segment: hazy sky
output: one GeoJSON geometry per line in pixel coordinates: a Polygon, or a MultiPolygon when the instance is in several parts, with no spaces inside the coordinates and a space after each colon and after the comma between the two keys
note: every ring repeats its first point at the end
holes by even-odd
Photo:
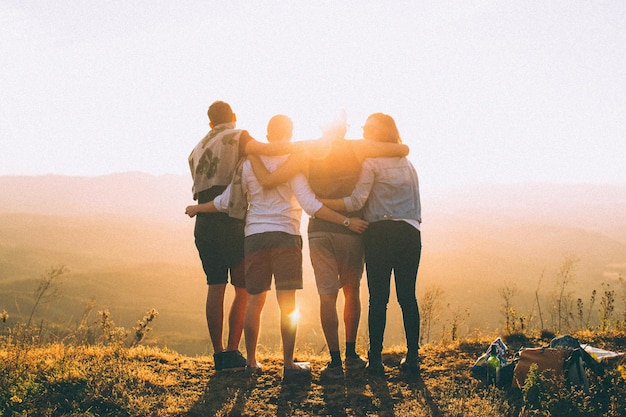
{"type": "Polygon", "coordinates": [[[186,174],[188,154],[209,128],[205,109],[217,98],[231,102],[240,124],[258,139],[264,139],[266,122],[273,114],[285,113],[294,119],[296,138],[319,137],[320,127],[347,110],[350,137],[360,137],[363,122],[369,113],[381,111],[394,116],[422,180],[431,186],[493,182],[626,183],[626,1],[602,1],[440,1],[159,1],[58,1],[0,0],[0,175],[98,175],[127,171],[186,174]]]}

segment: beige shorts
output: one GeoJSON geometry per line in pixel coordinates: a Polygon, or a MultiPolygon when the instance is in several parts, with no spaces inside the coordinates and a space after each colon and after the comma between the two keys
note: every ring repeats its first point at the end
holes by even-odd
{"type": "Polygon", "coordinates": [[[309,241],[310,255],[319,294],[335,294],[344,286],[359,287],[364,268],[364,260],[362,239],[360,235],[325,232],[310,232],[308,236],[309,241]]]}

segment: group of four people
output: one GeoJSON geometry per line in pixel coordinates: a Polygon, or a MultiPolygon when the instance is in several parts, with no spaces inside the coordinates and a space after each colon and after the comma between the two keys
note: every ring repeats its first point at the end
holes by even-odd
{"type": "Polygon", "coordinates": [[[206,315],[217,370],[245,369],[250,374],[262,370],[256,355],[261,313],[273,275],[279,304],[285,378],[310,373],[309,363],[294,362],[296,324],[291,317],[296,308],[295,291],[302,288],[302,241],[299,230],[302,208],[311,216],[308,232],[311,259],[320,300],[320,318],[331,360],[321,371],[322,377],[343,377],[343,368],[366,368],[370,374],[385,375],[381,356],[392,270],[396,281],[396,290],[402,311],[407,344],[407,354],[401,363],[401,370],[418,372],[419,314],[415,294],[415,285],[421,250],[420,226],[421,213],[417,175],[407,158],[408,147],[403,145],[393,118],[381,113],[371,114],[363,127],[363,140],[345,140],[345,123],[329,131],[319,140],[291,143],[293,124],[287,116],[274,116],[267,125],[267,143],[258,142],[244,130],[236,129],[236,117],[228,103],[218,101],[209,106],[210,131],[188,157],[194,182],[193,192],[198,204],[187,207],[186,214],[196,218],[195,241],[208,282],[206,315]],[[360,282],[365,258],[369,295],[369,349],[367,361],[358,355],[355,347],[360,313],[360,282]],[[235,292],[229,315],[229,335],[226,349],[223,344],[224,295],[229,273],[235,292]],[[345,363],[341,357],[336,304],[339,291],[344,293],[345,363]],[[237,350],[244,331],[247,359],[237,350]]]}

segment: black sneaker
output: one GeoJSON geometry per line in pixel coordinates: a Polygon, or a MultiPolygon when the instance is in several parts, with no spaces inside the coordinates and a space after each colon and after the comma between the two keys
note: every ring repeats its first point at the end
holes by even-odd
{"type": "Polygon", "coordinates": [[[346,356],[345,361],[345,365],[346,369],[353,370],[362,369],[366,367],[367,361],[366,359],[362,357],[357,355],[358,356],[346,356]]]}
{"type": "Polygon", "coordinates": [[[216,371],[222,371],[223,367],[222,361],[223,357],[223,352],[213,353],[214,365],[214,367],[216,371]]]}
{"type": "Polygon", "coordinates": [[[381,360],[369,360],[366,365],[366,370],[369,375],[374,376],[384,376],[385,374],[384,366],[381,360]]]}
{"type": "Polygon", "coordinates": [[[400,362],[400,368],[401,372],[405,372],[410,374],[415,375],[419,374],[420,368],[418,359],[415,357],[404,357],[400,362]]]}
{"type": "Polygon", "coordinates": [[[246,364],[246,360],[240,351],[236,350],[234,351],[228,351],[222,352],[222,371],[232,372],[245,370],[246,364]]]}
{"type": "Polygon", "coordinates": [[[344,377],[343,367],[341,362],[333,362],[331,361],[325,366],[320,370],[320,379],[323,380],[335,379],[339,379],[344,377]]]}

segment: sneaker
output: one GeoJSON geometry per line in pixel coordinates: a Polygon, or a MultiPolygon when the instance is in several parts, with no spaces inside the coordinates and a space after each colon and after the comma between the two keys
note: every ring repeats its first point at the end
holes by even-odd
{"type": "Polygon", "coordinates": [[[325,366],[320,370],[320,379],[339,379],[344,377],[343,368],[341,363],[331,361],[325,366]]]}
{"type": "Polygon", "coordinates": [[[362,369],[366,367],[367,361],[366,359],[360,356],[353,357],[348,355],[345,359],[345,365],[346,369],[354,370],[358,369],[362,369]]]}
{"type": "Polygon", "coordinates": [[[311,370],[309,362],[295,362],[295,368],[283,368],[283,381],[291,381],[295,379],[307,378],[311,376],[311,370]]]}
{"type": "Polygon", "coordinates": [[[368,361],[365,368],[366,368],[368,374],[374,376],[384,376],[385,374],[384,366],[381,360],[371,360],[369,361],[368,361]]]}
{"type": "Polygon", "coordinates": [[[220,353],[215,353],[213,354],[214,364],[215,371],[222,371],[223,367],[222,361],[223,357],[223,352],[218,352],[220,353]]]}
{"type": "Polygon", "coordinates": [[[400,362],[400,368],[401,372],[405,372],[414,375],[418,374],[420,369],[419,366],[419,362],[417,358],[415,357],[410,357],[412,358],[404,357],[400,362]]]}
{"type": "Polygon", "coordinates": [[[237,371],[241,371],[245,369],[246,365],[246,360],[240,351],[236,350],[234,351],[228,351],[222,352],[223,357],[222,360],[222,371],[232,372],[237,371]]]}
{"type": "Polygon", "coordinates": [[[256,366],[246,365],[245,367],[244,374],[247,376],[253,376],[258,375],[262,373],[262,368],[261,364],[257,363],[256,366]]]}

